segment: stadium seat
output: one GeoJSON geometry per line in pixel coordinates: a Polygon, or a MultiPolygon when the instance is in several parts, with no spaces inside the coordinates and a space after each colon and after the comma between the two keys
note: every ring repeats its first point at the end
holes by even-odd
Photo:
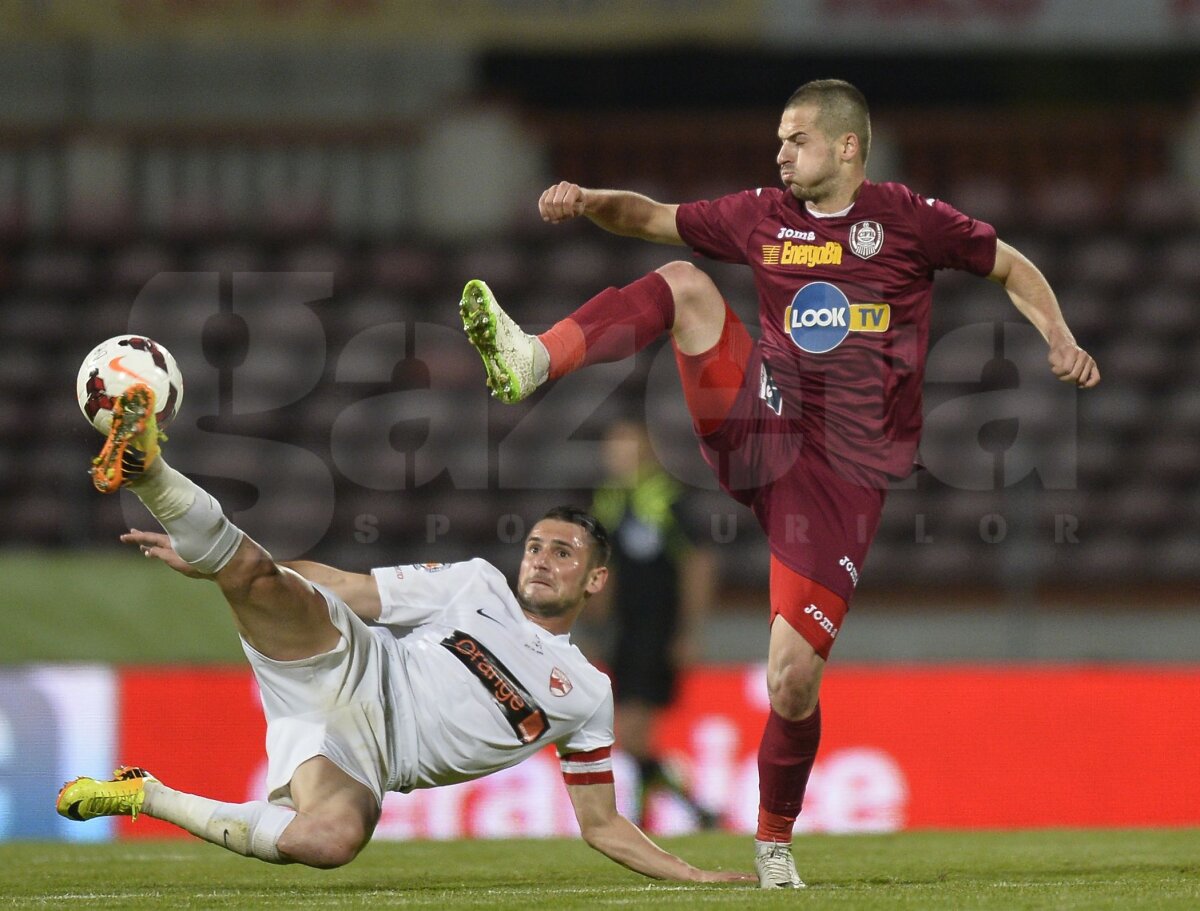
{"type": "Polygon", "coordinates": [[[331,243],[312,243],[285,251],[276,264],[278,270],[284,272],[306,272],[327,273],[333,276],[335,293],[339,293],[344,289],[353,286],[357,278],[357,263],[355,258],[350,252],[331,243]]]}
{"type": "Polygon", "coordinates": [[[1154,250],[1159,253],[1155,258],[1153,269],[1159,280],[1194,294],[1200,287],[1200,233],[1194,230],[1189,233],[1168,238],[1161,244],[1156,244],[1154,250]]]}
{"type": "Polygon", "coordinates": [[[522,293],[532,283],[538,280],[547,268],[552,268],[552,261],[541,258],[530,260],[519,243],[508,242],[471,245],[454,258],[454,275],[458,278],[444,289],[446,306],[454,303],[461,287],[454,287],[455,283],[462,286],[468,278],[484,279],[499,296],[504,297],[522,293]]]}
{"type": "Polygon", "coordinates": [[[1131,461],[1128,449],[1104,429],[1087,428],[1086,423],[1081,429],[1076,455],[1079,484],[1084,487],[1093,488],[1103,488],[1112,486],[1125,474],[1131,461]]]}
{"type": "Polygon", "coordinates": [[[1102,370],[1109,370],[1112,376],[1121,378],[1122,382],[1134,383],[1143,388],[1153,388],[1163,376],[1163,364],[1171,361],[1171,346],[1161,343],[1159,339],[1144,332],[1135,332],[1118,339],[1102,350],[1102,370]]]}
{"type": "Polygon", "coordinates": [[[24,255],[19,267],[19,279],[23,287],[33,293],[82,293],[91,287],[94,271],[93,258],[84,250],[65,247],[45,246],[33,248],[24,255]]]}
{"type": "Polygon", "coordinates": [[[1149,392],[1135,386],[1114,384],[1106,385],[1102,384],[1079,401],[1079,416],[1081,425],[1090,425],[1104,428],[1107,432],[1122,435],[1132,435],[1144,431],[1146,416],[1151,413],[1152,397],[1149,392]]]}
{"type": "Polygon", "coordinates": [[[548,249],[545,256],[538,258],[539,293],[559,301],[559,318],[612,283],[609,278],[615,271],[611,251],[602,240],[581,236],[559,243],[548,249]]]}
{"type": "Polygon", "coordinates": [[[174,253],[166,246],[151,241],[141,241],[124,248],[118,248],[112,252],[107,261],[109,287],[116,292],[136,292],[160,272],[179,271],[179,262],[174,253]]]}
{"type": "Polygon", "coordinates": [[[266,258],[260,249],[249,243],[230,242],[200,249],[191,259],[187,268],[199,272],[216,272],[225,275],[241,272],[260,272],[266,270],[266,258]]]}
{"type": "Polygon", "coordinates": [[[67,500],[58,492],[43,490],[27,491],[12,496],[5,511],[6,521],[13,523],[20,528],[20,542],[23,547],[40,546],[60,546],[74,541],[79,536],[71,531],[79,520],[69,509],[67,500]]]}
{"type": "Polygon", "coordinates": [[[946,200],[956,208],[974,218],[987,222],[1001,230],[1012,222],[1017,208],[1017,198],[1010,183],[996,176],[976,174],[959,181],[946,195],[946,200]]]}
{"type": "MultiPolygon", "coordinates": [[[[1139,471],[1149,477],[1153,478],[1166,487],[1174,488],[1180,493],[1187,493],[1195,474],[1198,453],[1200,449],[1200,427],[1194,426],[1184,428],[1177,424],[1177,429],[1154,435],[1143,441],[1135,461],[1139,471]]],[[[1196,555],[1200,559],[1200,549],[1196,555]]]]}
{"type": "Polygon", "coordinates": [[[1034,223],[1056,230],[1071,231],[1081,225],[1098,225],[1104,223],[1112,214],[1110,203],[1101,187],[1095,182],[1082,175],[1059,175],[1033,188],[1028,200],[1034,223]]]}
{"type": "Polygon", "coordinates": [[[1160,233],[1171,233],[1196,227],[1199,214],[1195,208],[1191,187],[1184,182],[1164,175],[1134,180],[1127,190],[1122,207],[1123,216],[1130,226],[1141,231],[1160,233]]]}
{"type": "Polygon", "coordinates": [[[1065,267],[1073,277],[1073,284],[1087,288],[1100,287],[1110,294],[1143,279],[1145,268],[1143,252],[1136,242],[1130,239],[1125,231],[1111,233],[1105,232],[1086,237],[1069,251],[1065,259],[1065,267]]]}
{"type": "Polygon", "coordinates": [[[442,287],[444,276],[442,265],[437,255],[430,251],[414,246],[402,245],[375,249],[369,253],[367,265],[371,285],[385,292],[420,294],[442,287]]]}
{"type": "Polygon", "coordinates": [[[1150,286],[1144,290],[1132,292],[1126,300],[1127,312],[1137,314],[1137,327],[1139,331],[1151,334],[1167,343],[1185,342],[1192,337],[1200,340],[1200,328],[1193,312],[1194,300],[1181,286],[1164,283],[1150,286]]]}

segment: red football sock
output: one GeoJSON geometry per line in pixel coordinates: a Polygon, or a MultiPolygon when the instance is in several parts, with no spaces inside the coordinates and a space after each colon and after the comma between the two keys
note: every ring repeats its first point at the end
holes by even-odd
{"type": "Polygon", "coordinates": [[[685,355],[675,346],[675,355],[685,399],[698,436],[706,436],[722,426],[731,412],[743,385],[745,369],[754,342],[743,325],[726,303],[723,329],[717,344],[708,350],[696,355],[685,355]]]}
{"type": "Polygon", "coordinates": [[[819,703],[812,715],[802,721],[788,721],[774,711],[770,711],[761,742],[758,756],[760,803],[757,839],[763,841],[791,842],[795,819],[800,813],[806,788],[820,742],[821,716],[819,703]]]}
{"type": "Polygon", "coordinates": [[[673,296],[669,285],[657,272],[653,272],[622,288],[607,288],[538,337],[545,346],[549,355],[549,379],[556,379],[584,366],[621,360],[636,353],[673,326],[675,314],[673,296]]]}

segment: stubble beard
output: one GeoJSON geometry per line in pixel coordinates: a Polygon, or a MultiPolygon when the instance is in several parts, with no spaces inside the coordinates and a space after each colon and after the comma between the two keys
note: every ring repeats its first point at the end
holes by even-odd
{"type": "Polygon", "coordinates": [[[536,602],[526,596],[523,592],[518,592],[518,601],[524,611],[539,617],[546,618],[557,617],[564,613],[568,606],[562,599],[557,597],[552,600],[536,602]]]}
{"type": "Polygon", "coordinates": [[[785,181],[784,186],[801,202],[819,203],[833,195],[836,189],[837,171],[835,163],[831,159],[827,163],[827,170],[813,183],[805,185],[797,185],[795,173],[791,181],[785,181]]]}
{"type": "Polygon", "coordinates": [[[833,178],[826,176],[814,184],[802,186],[789,181],[785,185],[795,198],[802,202],[819,203],[832,194],[833,186],[833,178]]]}

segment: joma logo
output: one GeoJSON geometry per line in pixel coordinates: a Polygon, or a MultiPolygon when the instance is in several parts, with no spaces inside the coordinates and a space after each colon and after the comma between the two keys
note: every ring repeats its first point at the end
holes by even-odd
{"type": "Polygon", "coordinates": [[[833,622],[817,605],[811,603],[805,608],[804,613],[811,616],[816,623],[829,634],[831,638],[836,638],[838,632],[838,628],[833,622]]]}

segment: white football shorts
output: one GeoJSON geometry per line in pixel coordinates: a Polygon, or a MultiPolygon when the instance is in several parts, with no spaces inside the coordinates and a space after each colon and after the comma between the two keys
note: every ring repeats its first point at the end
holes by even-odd
{"type": "Polygon", "coordinates": [[[389,662],[400,662],[398,650],[391,649],[339,598],[319,585],[313,586],[328,602],[330,618],[343,637],[330,652],[304,659],[281,661],[264,656],[243,640],[242,646],[256,678],[267,723],[266,748],[268,759],[267,785],[269,802],[291,807],[290,781],[299,764],[317,755],[326,757],[372,792],[381,806],[394,767],[389,734],[387,681],[389,662]]]}

